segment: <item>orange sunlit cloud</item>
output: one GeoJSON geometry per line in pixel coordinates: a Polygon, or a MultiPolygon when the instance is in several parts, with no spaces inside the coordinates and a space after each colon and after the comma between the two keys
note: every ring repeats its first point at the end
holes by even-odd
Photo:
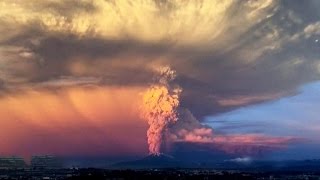
{"type": "Polygon", "coordinates": [[[14,94],[0,98],[0,154],[14,154],[27,156],[33,154],[42,153],[46,153],[62,155],[75,154],[83,154],[88,155],[95,154],[118,154],[130,152],[134,154],[145,153],[147,148],[145,134],[147,127],[146,123],[140,119],[137,107],[140,101],[140,96],[141,88],[102,87],[72,87],[49,91],[44,89],[38,90],[26,90],[24,93],[14,94]]]}

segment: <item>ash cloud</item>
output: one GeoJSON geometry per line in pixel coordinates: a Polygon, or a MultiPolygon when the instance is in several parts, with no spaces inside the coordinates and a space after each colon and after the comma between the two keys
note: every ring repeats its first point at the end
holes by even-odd
{"type": "Polygon", "coordinates": [[[319,53],[320,43],[314,40],[319,39],[319,14],[316,1],[274,1],[270,0],[248,1],[214,1],[210,0],[196,1],[133,1],[77,1],[73,0],[63,1],[40,1],[32,0],[28,2],[5,0],[0,4],[0,74],[0,87],[4,96],[7,91],[17,91],[26,87],[49,86],[77,86],[87,84],[130,87],[139,86],[148,86],[152,81],[154,67],[169,66],[177,72],[177,77],[174,82],[183,89],[180,99],[180,107],[189,110],[199,124],[192,124],[197,127],[205,116],[213,115],[249,105],[289,96],[295,93],[298,86],[319,79],[320,68],[319,53]]]}

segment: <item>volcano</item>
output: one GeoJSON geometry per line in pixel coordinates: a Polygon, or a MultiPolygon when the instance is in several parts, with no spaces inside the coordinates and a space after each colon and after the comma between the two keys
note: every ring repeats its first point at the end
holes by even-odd
{"type": "Polygon", "coordinates": [[[136,169],[155,168],[177,168],[186,166],[186,164],[184,162],[177,160],[173,157],[168,155],[162,154],[158,155],[150,155],[138,160],[117,163],[112,166],[114,168],[121,168],[136,169]]]}

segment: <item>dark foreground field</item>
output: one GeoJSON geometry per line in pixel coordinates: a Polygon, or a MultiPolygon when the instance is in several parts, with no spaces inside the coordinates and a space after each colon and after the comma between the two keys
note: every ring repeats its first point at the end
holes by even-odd
{"type": "Polygon", "coordinates": [[[265,172],[228,170],[198,169],[160,169],[138,170],[112,170],[102,169],[87,168],[83,169],[67,169],[45,170],[38,170],[36,171],[28,169],[6,170],[0,170],[0,179],[29,180],[63,180],[61,179],[72,180],[97,179],[98,180],[123,180],[130,179],[136,180],[145,179],[160,180],[164,179],[171,180],[178,180],[201,179],[206,180],[213,179],[218,180],[222,179],[241,180],[266,179],[309,179],[309,180],[316,179],[316,180],[320,179],[320,172],[312,172],[290,171],[283,171],[265,172]]]}

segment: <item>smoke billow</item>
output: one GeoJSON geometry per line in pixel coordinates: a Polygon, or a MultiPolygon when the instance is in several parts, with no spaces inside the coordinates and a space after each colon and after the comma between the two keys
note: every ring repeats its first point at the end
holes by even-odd
{"type": "Polygon", "coordinates": [[[178,120],[177,109],[179,105],[179,96],[182,91],[180,87],[174,87],[170,85],[170,81],[172,81],[175,77],[175,72],[168,67],[163,67],[158,71],[158,75],[156,78],[156,82],[150,86],[143,95],[142,116],[144,118],[148,121],[149,127],[147,134],[149,149],[149,153],[155,155],[160,155],[161,146],[164,137],[164,133],[169,124],[176,122],[178,120]]]}

